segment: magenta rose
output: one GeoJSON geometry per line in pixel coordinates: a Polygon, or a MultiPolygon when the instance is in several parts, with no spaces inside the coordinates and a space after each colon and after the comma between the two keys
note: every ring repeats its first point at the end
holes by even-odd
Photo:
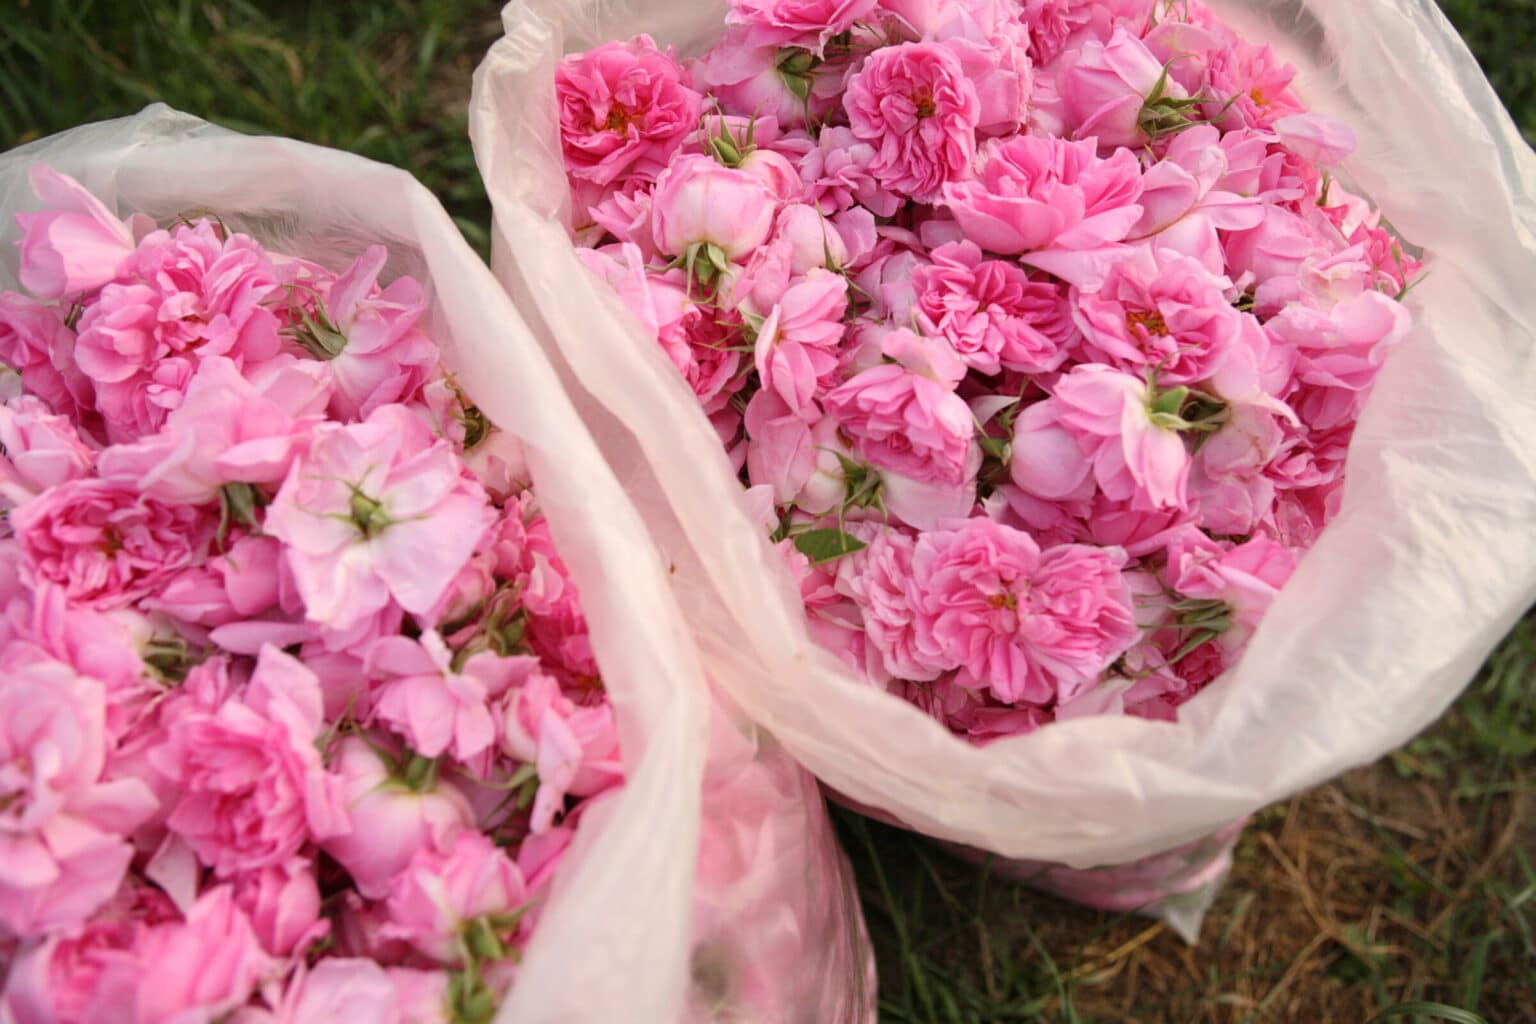
{"type": "Polygon", "coordinates": [[[1014,262],[984,259],[980,249],[971,242],[953,242],[932,250],[932,263],[918,266],[912,273],[916,320],[927,332],[945,338],[970,368],[990,376],[1004,368],[1029,373],[1043,373],[1058,367],[1067,356],[1063,343],[1071,336],[1070,325],[1063,322],[1061,291],[1052,282],[1034,281],[1014,262]]]}
{"type": "Polygon", "coordinates": [[[555,73],[560,112],[561,142],[569,175],[606,187],[627,178],[654,180],[690,133],[698,127],[703,98],[686,84],[683,70],[668,52],[660,51],[648,35],[639,35],[626,42],[613,42],[563,60],[555,73]]]}
{"type": "Polygon", "coordinates": [[[103,610],[126,607],[164,587],[181,571],[202,558],[212,540],[216,524],[205,509],[181,505],[168,505],[142,496],[132,484],[94,479],[79,479],[63,483],[14,510],[9,517],[23,553],[23,571],[35,585],[46,581],[60,585],[74,602],[103,610]]]}
{"type": "Polygon", "coordinates": [[[946,47],[931,43],[909,43],[876,50],[848,82],[844,103],[853,135],[876,148],[867,170],[886,189],[922,202],[933,202],[946,184],[967,177],[976,147],[976,133],[981,108],[977,93],[954,54],[946,47]]]}

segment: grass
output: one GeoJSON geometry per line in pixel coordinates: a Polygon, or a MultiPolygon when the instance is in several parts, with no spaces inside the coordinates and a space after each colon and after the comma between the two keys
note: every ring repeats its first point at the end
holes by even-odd
{"type": "MultiPolygon", "coordinates": [[[[1433,730],[1381,762],[1261,813],[1239,846],[1233,874],[1195,950],[1147,919],[1099,913],[1053,900],[954,860],[915,836],[839,812],[838,826],[857,868],[880,967],[882,1021],[939,1024],[1010,1022],[1294,1022],[1440,1021],[1503,1024],[1536,1019],[1536,695],[1536,620],[1527,619],[1503,644],[1463,699],[1433,730]]],[[[368,3],[112,0],[13,0],[0,35],[0,150],[84,122],[125,114],[157,99],[238,130],[298,137],[407,167],[440,196],[471,241],[484,248],[489,213],[464,133],[469,71],[498,30],[497,5],[476,0],[372,0],[368,3]]],[[[1529,138],[1536,140],[1536,5],[1529,0],[1442,0],[1529,138]]]]}

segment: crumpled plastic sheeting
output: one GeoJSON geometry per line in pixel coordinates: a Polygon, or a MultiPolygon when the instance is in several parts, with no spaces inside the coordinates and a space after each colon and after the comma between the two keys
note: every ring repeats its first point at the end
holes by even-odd
{"type": "Polygon", "coordinates": [[[918,831],[997,854],[1084,867],[1125,863],[1199,840],[1259,808],[1398,747],[1442,713],[1536,594],[1536,208],[1536,163],[1454,30],[1429,0],[1209,0],[1249,38],[1267,40],[1302,69],[1297,89],[1318,111],[1342,117],[1358,131],[1361,147],[1346,169],[1402,234],[1430,252],[1430,275],[1413,293],[1416,328],[1386,363],[1351,450],[1342,511],[1276,601],[1239,665],[1183,708],[1177,725],[1118,716],[1071,721],[978,749],[910,705],[860,682],[810,640],[796,592],[748,511],[716,437],[679,374],[611,292],[582,267],[565,233],[568,214],[552,74],[559,53],[646,31],[690,56],[721,29],[722,0],[516,0],[503,11],[506,33],[477,70],[470,131],[496,213],[493,266],[556,363],[578,408],[673,567],[673,585],[715,681],[831,788],[918,831]]]}
{"type": "Polygon", "coordinates": [[[211,212],[274,249],[341,270],[369,244],[382,243],[392,254],[385,278],[411,273],[428,288],[430,331],[465,391],[496,424],[521,439],[558,546],[580,589],[596,655],[619,722],[627,784],[584,819],[498,1020],[558,1024],[716,1020],[699,1012],[701,981],[711,979],[708,1004],[733,1008],[730,1020],[795,1023],[808,1017],[749,1015],[750,1002],[714,976],[700,979],[694,917],[708,927],[709,949],[726,948],[725,970],[741,973],[734,950],[761,950],[756,913],[769,892],[791,918],[778,923],[778,950],[805,959],[792,940],[815,939],[809,958],[861,979],[860,997],[873,1005],[872,965],[846,870],[819,798],[796,783],[800,769],[754,726],[712,714],[699,658],[671,593],[662,561],[524,321],[433,196],[406,172],[344,153],[283,139],[242,136],[157,104],[132,117],[82,127],[0,155],[0,289],[16,289],[15,212],[36,207],[25,173],[38,160],[76,178],[120,214],[145,213],[159,221],[211,212]],[[704,877],[731,843],[753,842],[762,854],[731,877],[704,877]],[[845,940],[835,955],[825,948],[833,931],[845,940]],[[710,815],[701,851],[701,801],[710,815]]]}

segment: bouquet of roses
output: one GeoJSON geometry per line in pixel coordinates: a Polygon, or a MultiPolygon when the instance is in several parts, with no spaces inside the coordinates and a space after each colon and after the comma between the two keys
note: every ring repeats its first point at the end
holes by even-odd
{"type": "MultiPolygon", "coordinates": [[[[1403,300],[1421,278],[1421,260],[1349,181],[1358,127],[1377,143],[1385,129],[1311,111],[1296,92],[1297,71],[1268,44],[1292,38],[1275,23],[1242,35],[1199,0],[736,0],[687,20],[650,7],[555,12],[587,47],[557,60],[552,27],[524,3],[507,8],[508,35],[482,66],[471,125],[501,227],[496,267],[525,307],[536,310],[589,397],[629,431],[597,434],[610,451],[644,450],[650,475],[626,481],[646,510],[668,503],[651,528],[687,566],[678,589],[720,678],[822,778],[855,802],[940,836],[1013,856],[1102,864],[1169,849],[1261,805],[1279,749],[1323,751],[1293,778],[1362,757],[1359,740],[1329,744],[1308,717],[1348,699],[1343,681],[1317,680],[1288,714],[1304,728],[1248,749],[1237,740],[1287,688],[1202,701],[1219,679],[1230,694],[1250,643],[1302,557],[1344,513],[1346,460],[1377,375],[1412,325],[1403,300]],[[678,384],[690,391],[721,456],[704,456],[700,416],[679,413],[678,384]],[[565,217],[580,254],[557,255],[550,214],[565,217]],[[777,549],[772,557],[743,528],[748,521],[777,549]],[[578,259],[609,291],[578,281],[578,259]],[[570,203],[548,205],[558,181],[570,203]]],[[[1080,899],[1127,908],[1155,903],[1160,890],[1134,869],[1100,893],[1047,865],[1028,865],[1080,899]]],[[[1486,585],[1496,622],[1517,612],[1532,574],[1516,566],[1486,585]]],[[[1425,680],[1412,717],[1445,703],[1464,677],[1425,680]]],[[[1212,877],[1200,862],[1178,857],[1171,887],[1212,877]]]]}
{"type": "MultiPolygon", "coordinates": [[[[386,246],[266,246],[238,225],[277,212],[249,197],[222,210],[121,218],[76,180],[48,166],[46,151],[24,164],[41,209],[18,214],[20,291],[0,292],[0,352],[7,388],[0,414],[0,608],[0,950],[6,963],[0,1018],[17,1021],[490,1021],[600,1019],[626,1005],[650,1019],[712,1020],[718,1010],[779,1020],[790,1001],[822,996],[857,1020],[867,963],[836,848],[805,775],[718,716],[710,781],[703,782],[702,680],[670,612],[661,573],[545,369],[538,398],[551,425],[522,441],[483,412],[444,364],[475,367],[473,348],[448,349],[468,323],[430,308],[443,276],[415,278],[386,246]],[[607,980],[608,991],[569,992],[594,950],[606,972],[662,971],[661,981],[607,980]],[[614,520],[605,537],[572,508],[575,481],[614,520]],[[545,472],[549,437],[588,479],[545,472]],[[775,910],[799,928],[768,927],[761,895],[801,891],[775,910]],[[560,554],[574,538],[588,568],[581,584],[560,554]],[[627,602],[646,596],[651,625],[632,626],[627,602]],[[637,881],[648,894],[614,903],[612,887],[637,881]]],[[[478,375],[472,389],[502,409],[523,386],[478,375]]],[[[313,178],[335,154],[294,150],[289,170],[313,178]]],[[[516,318],[492,286],[488,314],[516,344],[516,318]]],[[[137,128],[188,128],[151,111],[137,128]]]]}

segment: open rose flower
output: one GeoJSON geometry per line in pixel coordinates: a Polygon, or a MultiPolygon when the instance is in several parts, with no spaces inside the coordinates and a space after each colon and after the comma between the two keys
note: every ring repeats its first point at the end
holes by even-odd
{"type": "Polygon", "coordinates": [[[947,386],[892,362],[862,372],[827,394],[824,405],[826,411],[852,440],[855,451],[870,464],[922,481],[957,486],[965,482],[976,428],[969,407],[947,386]]]}
{"type": "Polygon", "coordinates": [[[1056,368],[1065,360],[1061,293],[1053,284],[1032,281],[1023,270],[1011,262],[984,259],[975,243],[957,242],[937,247],[932,253],[932,263],[918,267],[911,278],[916,297],[914,311],[920,325],[930,333],[944,337],[969,367],[983,374],[997,374],[1002,368],[1040,374],[1056,368]]]}
{"type": "Polygon", "coordinates": [[[40,298],[53,299],[90,293],[113,280],[135,246],[132,230],[78,182],[39,162],[30,169],[29,178],[33,191],[46,206],[43,211],[17,214],[17,221],[21,229],[19,278],[23,287],[40,298]]]}
{"type": "Polygon", "coordinates": [[[853,28],[856,22],[869,16],[876,6],[876,0],[730,0],[725,24],[743,26],[747,32],[740,45],[747,47],[795,47],[822,56],[829,40],[853,28]]]}
{"type": "Polygon", "coordinates": [[[956,57],[947,48],[929,43],[908,43],[876,50],[848,83],[844,103],[853,135],[876,148],[867,170],[885,189],[926,203],[936,198],[945,184],[967,177],[976,146],[975,131],[981,115],[979,98],[956,57]]]}
{"type": "Polygon", "coordinates": [[[702,107],[702,97],[687,85],[685,73],[669,53],[659,50],[650,36],[640,35],[628,41],[610,43],[563,60],[556,71],[556,87],[559,104],[561,142],[569,174],[605,187],[630,177],[654,181],[689,134],[697,127],[702,107]]]}
{"type": "MultiPolygon", "coordinates": [[[[445,966],[463,962],[461,933],[465,925],[479,918],[511,917],[523,905],[527,895],[526,883],[515,863],[487,837],[474,830],[463,830],[448,838],[442,849],[427,846],[419,849],[391,887],[385,906],[388,914],[384,934],[407,942],[423,955],[445,966]]],[[[491,923],[489,930],[507,942],[509,927],[491,923]]]]}
{"type": "Polygon", "coordinates": [[[85,476],[95,464],[96,453],[81,440],[78,430],[68,417],[56,414],[41,400],[29,395],[21,395],[0,406],[0,500],[9,505],[21,504],[51,487],[85,476]]]}
{"type": "Polygon", "coordinates": [[[920,536],[913,552],[909,599],[916,608],[914,644],[923,659],[960,670],[959,684],[973,688],[989,688],[1001,701],[1046,706],[1072,698],[1098,680],[1101,674],[1138,636],[1130,593],[1120,571],[1124,558],[1113,550],[1066,544],[1043,553],[1027,533],[979,517],[953,529],[929,531],[920,536]]]}
{"type": "Polygon", "coordinates": [[[539,784],[532,809],[531,827],[536,834],[548,831],[556,817],[563,814],[566,795],[589,796],[614,785],[623,777],[612,707],[605,703],[587,707],[578,706],[562,693],[556,681],[546,675],[532,674],[508,695],[503,723],[503,749],[512,757],[536,767],[539,784]]]}

